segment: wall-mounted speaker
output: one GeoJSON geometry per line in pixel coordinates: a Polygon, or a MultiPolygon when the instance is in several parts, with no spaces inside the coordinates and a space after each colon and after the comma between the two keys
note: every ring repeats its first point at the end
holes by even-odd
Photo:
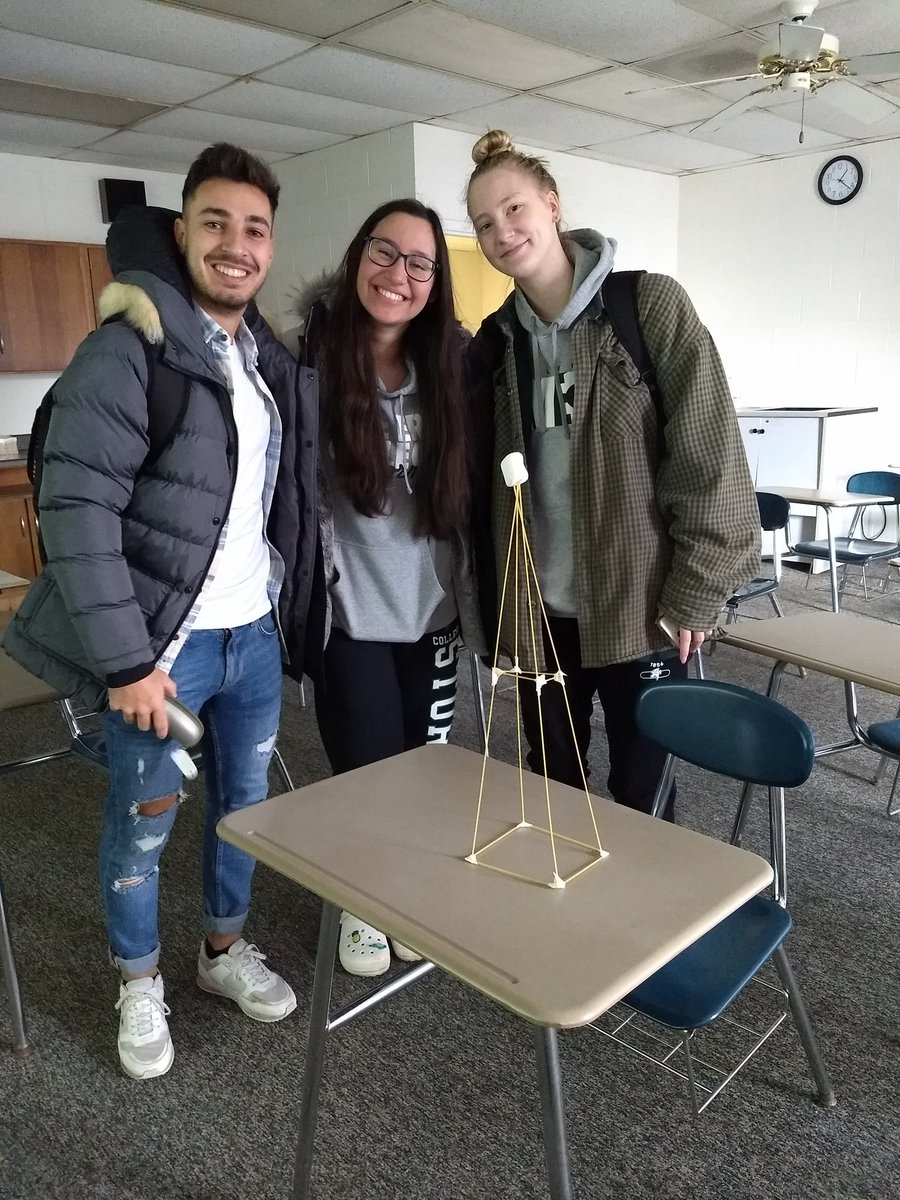
{"type": "Polygon", "coordinates": [[[102,219],[106,224],[112,222],[121,209],[128,206],[146,206],[145,183],[139,180],[117,179],[100,179],[99,185],[102,219]]]}

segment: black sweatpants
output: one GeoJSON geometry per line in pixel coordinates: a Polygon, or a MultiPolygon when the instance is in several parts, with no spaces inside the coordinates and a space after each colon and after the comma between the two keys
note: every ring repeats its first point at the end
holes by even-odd
{"type": "MultiPolygon", "coordinates": [[[[658,679],[686,679],[688,664],[681,664],[674,650],[655,654],[650,658],[598,668],[583,668],[577,619],[550,617],[548,622],[562,670],[566,676],[566,687],[578,749],[573,741],[562,688],[558,683],[546,683],[540,694],[547,777],[578,788],[583,788],[579,757],[588,777],[586,757],[590,742],[593,699],[596,693],[603,709],[609,748],[610,770],[606,786],[610,796],[623,805],[649,814],[666,757],[665,751],[639,734],[633,717],[638,696],[658,679]]],[[[533,771],[543,774],[544,770],[536,688],[532,681],[520,680],[523,724],[530,749],[526,760],[533,771]]],[[[674,786],[664,814],[671,820],[674,803],[674,786]]],[[[548,664],[552,663],[551,647],[545,635],[548,664]]]]}
{"type": "Polygon", "coordinates": [[[339,774],[426,744],[447,742],[454,714],[460,641],[458,620],[440,630],[428,633],[415,643],[391,643],[354,640],[341,630],[332,629],[323,657],[323,682],[315,688],[316,715],[323,744],[334,774],[339,774]]]}

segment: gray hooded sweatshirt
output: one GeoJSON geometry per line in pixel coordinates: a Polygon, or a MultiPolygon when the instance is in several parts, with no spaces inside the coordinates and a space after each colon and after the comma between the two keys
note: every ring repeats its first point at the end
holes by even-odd
{"type": "Polygon", "coordinates": [[[389,460],[395,472],[385,514],[369,517],[359,513],[335,480],[333,455],[329,445],[323,455],[329,479],[333,509],[335,565],[339,576],[332,588],[333,624],[356,640],[410,643],[449,624],[458,614],[452,579],[452,551],[449,543],[420,534],[415,529],[417,513],[415,493],[420,433],[415,372],[411,363],[408,377],[402,386],[391,393],[379,385],[379,396],[389,460]]]}
{"type": "Polygon", "coordinates": [[[555,319],[547,324],[534,312],[520,287],[515,288],[516,315],[530,338],[534,381],[532,402],[534,424],[528,452],[529,481],[533,512],[533,548],[541,591],[547,611],[554,616],[573,617],[577,616],[574,577],[570,435],[574,398],[574,357],[572,331],[612,268],[617,242],[591,230],[579,230],[564,234],[564,243],[575,268],[570,298],[555,319]]]}

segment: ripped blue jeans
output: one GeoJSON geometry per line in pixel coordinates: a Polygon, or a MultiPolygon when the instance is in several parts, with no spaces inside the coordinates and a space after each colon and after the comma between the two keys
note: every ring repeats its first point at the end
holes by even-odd
{"type": "MultiPolygon", "coordinates": [[[[178,688],[178,698],[201,716],[206,730],[202,744],[206,808],[202,853],[203,927],[206,933],[240,933],[247,918],[255,859],[218,838],[215,827],[222,816],[266,798],[267,774],[279,722],[282,688],[281,650],[275,622],[270,613],[256,621],[233,629],[190,631],[170,673],[178,688]]],[[[102,718],[109,760],[110,788],[106,801],[99,867],[110,949],[121,971],[133,976],[153,969],[159,959],[158,910],[159,862],[176,818],[178,803],[155,817],[141,814],[138,806],[180,792],[183,776],[169,756],[174,743],[126,724],[119,713],[108,713],[102,718]]]]}

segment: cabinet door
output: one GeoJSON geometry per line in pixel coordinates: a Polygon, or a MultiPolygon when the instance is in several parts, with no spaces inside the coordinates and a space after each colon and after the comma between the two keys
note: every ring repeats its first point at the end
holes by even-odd
{"type": "Polygon", "coordinates": [[[37,573],[35,546],[34,520],[29,498],[22,496],[0,497],[0,569],[31,580],[37,573]]]}
{"type": "Polygon", "coordinates": [[[820,484],[819,476],[821,419],[817,417],[756,417],[739,417],[739,425],[754,485],[759,489],[774,489],[779,485],[816,489],[820,484]]]}
{"type": "Polygon", "coordinates": [[[95,326],[86,246],[64,243],[0,240],[0,372],[61,371],[67,364],[80,342],[95,326]]]}
{"type": "Polygon", "coordinates": [[[90,282],[95,323],[99,325],[98,304],[100,294],[105,286],[114,280],[109,265],[105,246],[99,245],[88,245],[86,248],[90,273],[90,282]]]}

